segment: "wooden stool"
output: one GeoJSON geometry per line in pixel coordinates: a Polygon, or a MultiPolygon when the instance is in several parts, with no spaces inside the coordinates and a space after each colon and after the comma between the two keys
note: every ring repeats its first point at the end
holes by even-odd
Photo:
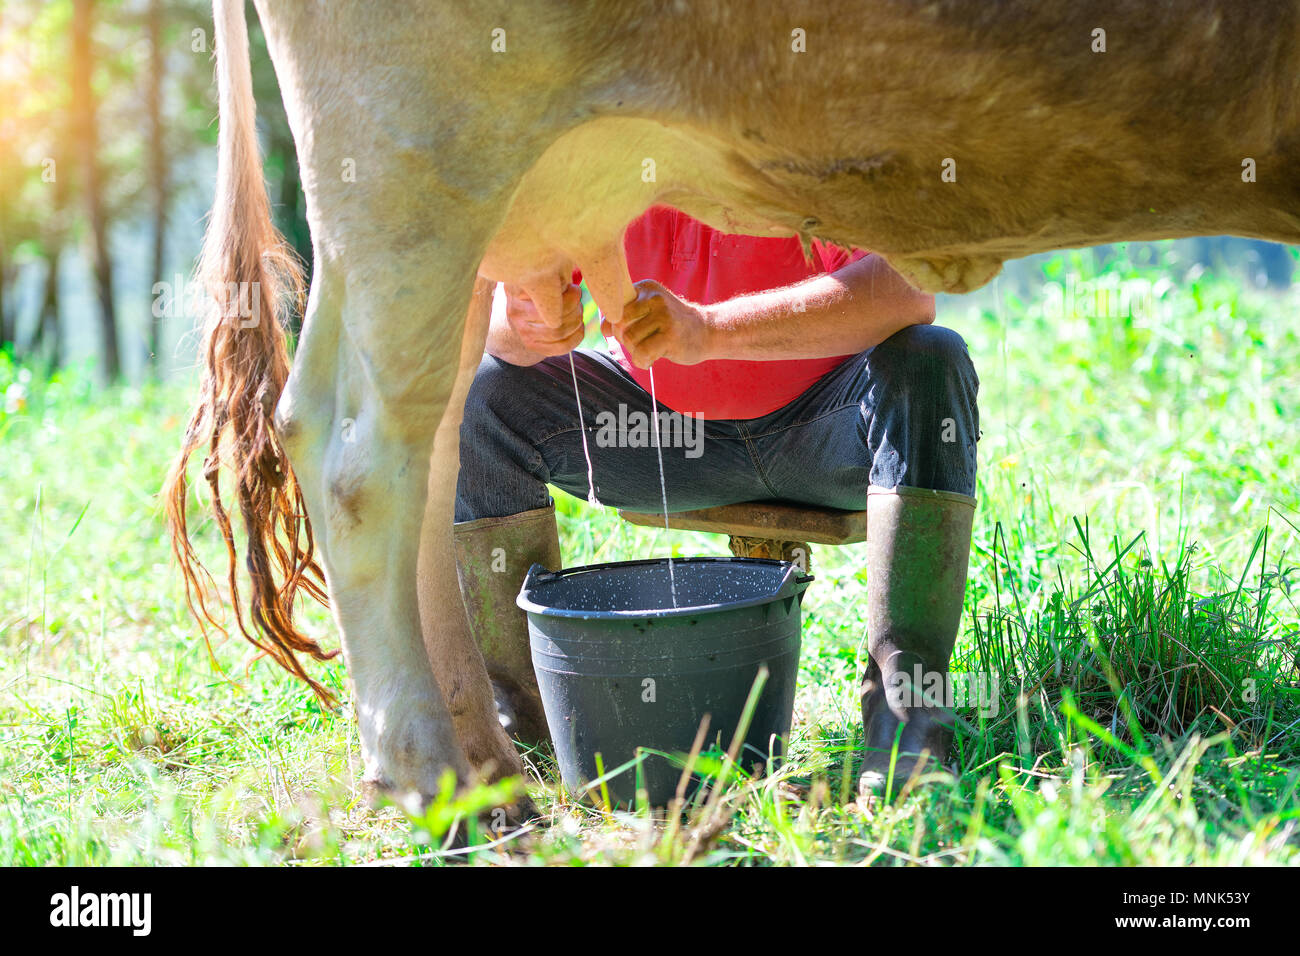
{"type": "MultiPolygon", "coordinates": [[[[840,545],[861,542],[867,540],[867,512],[834,509],[774,501],[759,501],[722,506],[669,514],[669,529],[729,534],[731,551],[735,556],[779,559],[793,562],[806,572],[811,570],[811,543],[840,545]]],[[[663,529],[664,515],[619,510],[620,517],[632,524],[663,529]]]]}

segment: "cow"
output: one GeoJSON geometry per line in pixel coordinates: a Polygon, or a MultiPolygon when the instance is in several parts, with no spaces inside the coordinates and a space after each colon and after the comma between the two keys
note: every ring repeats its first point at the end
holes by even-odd
{"type": "Polygon", "coordinates": [[[187,463],[198,452],[230,561],[228,581],[239,631],[266,654],[328,696],[302,659],[331,656],[293,624],[297,594],[330,599],[352,683],[367,786],[420,800],[436,793],[447,770],[462,782],[520,774],[520,758],[501,726],[458,591],[451,535],[461,408],[484,344],[494,282],[513,282],[558,323],[562,295],[577,267],[602,313],[616,316],[635,295],[620,248],[622,228],[654,203],[671,205],[725,232],[821,239],[876,251],[921,290],[960,293],[987,283],[1009,257],[1095,243],[1229,233],[1284,242],[1300,241],[1300,0],[1239,4],[1226,0],[1086,0],[1055,4],[1034,0],[827,0],[819,3],[620,0],[530,3],[406,1],[392,4],[256,0],[300,162],[315,268],[292,363],[279,317],[300,288],[296,266],[271,223],[257,143],[243,0],[214,0],[220,129],[216,196],[198,268],[216,306],[204,324],[201,392],[163,492],[192,610],[215,624],[212,584],[187,537],[187,463]],[[238,510],[244,533],[237,539],[229,510],[238,510]]]}

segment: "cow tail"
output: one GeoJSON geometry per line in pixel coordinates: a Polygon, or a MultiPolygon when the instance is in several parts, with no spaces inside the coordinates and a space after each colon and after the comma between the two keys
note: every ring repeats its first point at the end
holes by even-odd
{"type": "Polygon", "coordinates": [[[204,449],[202,474],[209,490],[210,506],[225,544],[229,595],[238,629],[260,652],[309,684],[323,703],[334,704],[333,695],[305,672],[300,653],[321,661],[336,656],[299,631],[292,622],[295,597],[300,589],[325,603],[325,580],[315,556],[314,539],[299,486],[274,429],[273,414],[291,368],[284,319],[289,303],[303,301],[302,265],[272,223],[255,128],[255,111],[243,0],[214,0],[215,48],[219,93],[219,154],[216,195],[196,273],[209,302],[200,348],[201,388],[182,443],[162,490],[173,550],[183,572],[187,603],[211,649],[208,625],[227,633],[212,611],[221,605],[213,579],[199,558],[190,539],[187,517],[188,465],[192,454],[204,449]],[[233,499],[242,523],[248,584],[247,613],[241,591],[235,535],[219,481],[224,469],[234,479],[233,499]]]}

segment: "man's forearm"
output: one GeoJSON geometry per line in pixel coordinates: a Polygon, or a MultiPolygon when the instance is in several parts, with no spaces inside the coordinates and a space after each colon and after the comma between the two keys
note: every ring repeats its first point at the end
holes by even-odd
{"type": "Polygon", "coordinates": [[[707,359],[762,360],[829,357],[853,354],[875,346],[906,326],[934,321],[934,297],[911,288],[880,256],[871,255],[825,275],[785,288],[743,296],[703,308],[708,331],[707,359]]]}

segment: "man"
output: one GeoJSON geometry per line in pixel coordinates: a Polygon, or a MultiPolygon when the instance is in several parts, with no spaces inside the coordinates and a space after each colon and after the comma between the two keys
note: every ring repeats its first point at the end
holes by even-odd
{"type": "Polygon", "coordinates": [[[862,687],[866,747],[860,787],[878,787],[889,772],[892,747],[899,744],[895,779],[906,779],[924,751],[946,761],[952,734],[952,712],[922,695],[920,678],[947,672],[962,607],[974,505],[978,380],[961,337],[934,325],[934,297],[914,291],[878,257],[814,243],[810,265],[798,240],[724,235],[668,207],[654,207],[628,228],[623,242],[638,295],[621,316],[603,318],[613,355],[578,349],[583,330],[579,291],[567,289],[563,327],[547,326],[520,290],[506,288],[506,309],[495,309],[485,355],[468,397],[462,431],[455,534],[463,597],[508,730],[528,742],[548,735],[530,659],[526,619],[513,602],[529,565],[562,566],[549,482],[580,498],[588,495],[588,470],[569,360],[572,352],[597,497],[606,506],[653,512],[662,508],[658,460],[653,442],[597,441],[602,412],[655,422],[648,389],[653,362],[657,401],[664,410],[703,417],[703,447],[663,447],[664,478],[670,512],[770,498],[868,512],[868,671],[862,687]]]}

